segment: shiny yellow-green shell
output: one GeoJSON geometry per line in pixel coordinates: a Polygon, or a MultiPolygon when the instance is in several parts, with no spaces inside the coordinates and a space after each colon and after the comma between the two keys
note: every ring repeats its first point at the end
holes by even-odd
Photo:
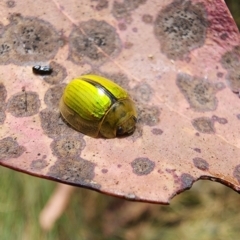
{"type": "Polygon", "coordinates": [[[73,127],[77,130],[87,135],[94,137],[102,136],[106,138],[113,138],[121,135],[130,134],[134,131],[137,118],[136,108],[128,93],[125,90],[115,83],[103,77],[96,75],[84,75],[71,81],[66,87],[60,102],[60,111],[65,120],[73,127]]]}

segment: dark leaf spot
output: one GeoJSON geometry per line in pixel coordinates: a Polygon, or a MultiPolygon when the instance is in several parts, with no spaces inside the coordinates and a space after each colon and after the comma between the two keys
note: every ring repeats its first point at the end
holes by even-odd
{"type": "Polygon", "coordinates": [[[194,181],[194,178],[189,174],[183,173],[180,178],[181,180],[181,189],[182,187],[181,191],[182,190],[190,189],[191,188],[194,181]]]}
{"type": "Polygon", "coordinates": [[[205,9],[204,4],[200,3],[194,4],[190,1],[175,1],[170,4],[161,10],[158,14],[154,24],[154,30],[155,34],[161,45],[162,52],[166,54],[169,58],[174,59],[181,59],[184,55],[189,53],[193,49],[203,46],[206,36],[207,29],[208,25],[206,13],[205,9]]]}
{"type": "Polygon", "coordinates": [[[65,159],[77,157],[79,155],[80,155],[82,148],[83,150],[85,146],[85,142],[82,138],[75,136],[63,136],[65,137],[54,139],[50,146],[54,155],[61,159],[65,159]]]}
{"type": "Polygon", "coordinates": [[[33,160],[30,166],[31,168],[32,169],[36,171],[42,170],[43,169],[48,166],[48,162],[46,160],[42,159],[36,159],[38,160],[33,160]]]}
{"type": "Polygon", "coordinates": [[[107,169],[103,169],[100,171],[104,174],[105,174],[109,171],[107,169]]]}
{"type": "Polygon", "coordinates": [[[44,101],[48,107],[57,110],[59,107],[59,103],[62,96],[64,90],[66,86],[66,84],[60,84],[48,89],[44,97],[44,101]]]}
{"type": "Polygon", "coordinates": [[[236,46],[232,51],[226,52],[223,56],[221,60],[222,66],[228,71],[227,78],[228,81],[231,89],[234,92],[239,93],[240,89],[240,46],[236,46]]]}
{"type": "Polygon", "coordinates": [[[201,149],[197,148],[194,148],[193,150],[199,153],[201,153],[201,149]]]}
{"type": "Polygon", "coordinates": [[[217,75],[218,78],[222,78],[223,77],[223,73],[222,72],[218,72],[217,75]]]}
{"type": "Polygon", "coordinates": [[[7,7],[11,8],[15,7],[16,4],[15,1],[12,1],[10,0],[6,2],[7,6],[7,7]]]}
{"type": "Polygon", "coordinates": [[[125,19],[125,21],[130,23],[129,20],[130,22],[131,15],[131,11],[135,10],[136,9],[141,5],[145,3],[146,3],[147,0],[125,0],[122,2],[114,1],[113,4],[112,12],[113,16],[117,19],[125,19]]]}
{"type": "Polygon", "coordinates": [[[157,128],[154,128],[150,131],[155,135],[162,135],[163,131],[161,129],[157,128]]]}
{"type": "Polygon", "coordinates": [[[37,18],[22,18],[20,14],[15,14],[10,17],[11,24],[9,24],[7,28],[3,34],[0,40],[0,63],[5,64],[11,62],[18,64],[23,64],[35,62],[45,61],[53,58],[62,44],[62,40],[51,24],[45,21],[41,20],[37,18]]]}
{"type": "Polygon", "coordinates": [[[6,160],[12,158],[17,158],[23,154],[26,150],[25,147],[21,146],[11,137],[7,137],[0,140],[0,160],[6,160]]]}
{"type": "Polygon", "coordinates": [[[153,17],[149,14],[144,14],[142,17],[142,21],[147,24],[151,24],[153,21],[153,17]]]}
{"type": "Polygon", "coordinates": [[[99,0],[97,1],[96,10],[100,11],[104,9],[108,8],[109,2],[108,4],[108,0],[99,0]]]}
{"type": "Polygon", "coordinates": [[[132,163],[131,161],[132,170],[133,168],[133,173],[135,173],[135,174],[140,176],[145,175],[146,175],[152,172],[155,167],[155,162],[152,161],[147,158],[136,158],[132,163]]]}
{"type": "Polygon", "coordinates": [[[227,119],[219,117],[215,115],[213,115],[212,118],[212,120],[218,122],[220,124],[227,124],[228,123],[227,119]]]}
{"type": "Polygon", "coordinates": [[[158,124],[160,115],[160,111],[159,111],[158,107],[154,106],[148,107],[150,106],[142,106],[142,108],[138,110],[139,115],[138,119],[138,123],[143,125],[154,126],[158,124]]]}
{"type": "Polygon", "coordinates": [[[236,178],[240,185],[240,164],[236,166],[233,172],[234,179],[235,178],[236,178]]]}
{"type": "Polygon", "coordinates": [[[92,19],[86,22],[81,23],[81,27],[85,34],[79,28],[75,27],[71,33],[69,38],[70,50],[70,54],[69,56],[71,60],[78,64],[81,64],[85,62],[89,63],[92,65],[101,65],[109,59],[105,55],[112,57],[116,56],[120,51],[121,45],[121,41],[114,28],[110,25],[104,21],[97,21],[92,19]]]}
{"type": "Polygon", "coordinates": [[[45,76],[44,75],[43,80],[46,82],[50,84],[56,84],[60,83],[66,78],[67,74],[65,67],[64,67],[57,63],[53,61],[50,64],[50,66],[52,70],[52,71],[51,75],[47,76],[45,76]]]}
{"type": "Polygon", "coordinates": [[[40,106],[40,101],[37,93],[36,92],[24,91],[13,95],[9,100],[7,104],[7,109],[13,116],[18,117],[27,117],[32,116],[38,113],[40,106]]]}
{"type": "Polygon", "coordinates": [[[209,169],[209,165],[207,161],[201,158],[197,157],[195,157],[194,159],[193,157],[193,162],[195,167],[201,170],[205,171],[209,169]]]}
{"type": "Polygon", "coordinates": [[[59,111],[55,111],[47,109],[44,109],[39,113],[41,122],[41,125],[46,135],[47,133],[48,137],[55,138],[56,138],[63,135],[64,136],[69,135],[80,134],[73,129],[65,122],[61,116],[59,111]]]}
{"type": "Polygon", "coordinates": [[[198,131],[202,133],[212,134],[215,133],[215,129],[213,123],[213,122],[210,118],[206,117],[201,117],[199,118],[193,119],[192,124],[194,128],[198,131]]]}
{"type": "Polygon", "coordinates": [[[1,82],[0,85],[0,124],[3,124],[5,120],[6,116],[5,112],[6,108],[6,103],[5,101],[7,97],[7,92],[5,87],[1,82]]]}
{"type": "Polygon", "coordinates": [[[178,74],[177,79],[177,85],[188,102],[193,109],[193,110],[202,112],[207,111],[212,111],[216,109],[217,108],[217,104],[218,102],[216,97],[215,96],[217,90],[216,89],[213,84],[202,79],[185,74],[178,74]]]}
{"type": "Polygon", "coordinates": [[[153,91],[151,87],[146,83],[142,84],[141,84],[133,88],[132,93],[133,91],[133,96],[134,100],[138,101],[137,102],[145,104],[146,103],[150,101],[152,97],[153,93],[153,91]]]}
{"type": "Polygon", "coordinates": [[[75,184],[79,184],[83,186],[92,187],[99,189],[100,185],[93,182],[93,179],[95,175],[94,170],[96,165],[89,161],[79,158],[73,159],[69,158],[62,160],[58,160],[50,169],[48,173],[49,176],[56,179],[63,181],[67,181],[69,183],[75,184]]]}

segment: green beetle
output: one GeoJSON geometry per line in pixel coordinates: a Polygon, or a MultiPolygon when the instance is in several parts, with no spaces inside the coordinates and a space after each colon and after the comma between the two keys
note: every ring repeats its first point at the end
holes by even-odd
{"type": "Polygon", "coordinates": [[[137,119],[137,114],[134,102],[130,99],[129,95],[125,90],[115,83],[103,77],[96,75],[84,75],[71,81],[66,87],[60,102],[60,111],[65,120],[73,127],[77,130],[92,137],[102,136],[106,138],[114,138],[114,137],[133,133],[137,119]]]}

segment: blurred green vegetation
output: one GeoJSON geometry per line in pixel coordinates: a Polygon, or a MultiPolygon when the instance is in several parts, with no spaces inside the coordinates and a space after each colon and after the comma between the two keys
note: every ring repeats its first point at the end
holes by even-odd
{"type": "Polygon", "coordinates": [[[238,27],[239,30],[240,28],[240,0],[227,0],[225,1],[228,6],[231,13],[238,27]]]}
{"type": "Polygon", "coordinates": [[[43,232],[40,227],[38,221],[39,214],[54,190],[56,183],[23,174],[1,167],[0,170],[1,191],[0,198],[0,240],[7,240],[11,239],[20,240],[46,240],[64,240],[68,239],[75,240],[157,240],[161,239],[166,240],[184,239],[187,240],[235,240],[239,238],[240,234],[239,222],[240,196],[232,190],[218,183],[207,181],[200,181],[194,184],[192,189],[183,193],[172,200],[170,206],[166,206],[153,204],[131,202],[97,193],[86,189],[77,188],[73,194],[66,210],[49,233],[43,232]]]}

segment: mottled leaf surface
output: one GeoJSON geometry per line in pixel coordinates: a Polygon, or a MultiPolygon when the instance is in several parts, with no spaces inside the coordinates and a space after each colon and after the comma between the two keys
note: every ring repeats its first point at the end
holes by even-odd
{"type": "Polygon", "coordinates": [[[0,5],[1,18],[0,29],[0,165],[37,176],[73,185],[86,187],[105,193],[133,200],[167,204],[173,196],[191,187],[193,183],[199,179],[208,179],[220,182],[240,192],[240,101],[239,97],[240,83],[240,49],[239,32],[223,0],[210,1],[204,0],[163,1],[151,0],[102,0],[66,1],[62,0],[42,1],[19,0],[17,1],[2,1],[0,5]],[[86,73],[95,73],[110,78],[129,91],[137,106],[139,118],[136,131],[129,137],[112,139],[92,138],[77,132],[64,122],[59,113],[58,104],[64,88],[71,79],[86,73]],[[49,65],[54,69],[50,75],[37,75],[32,73],[32,65],[49,65]]]}

